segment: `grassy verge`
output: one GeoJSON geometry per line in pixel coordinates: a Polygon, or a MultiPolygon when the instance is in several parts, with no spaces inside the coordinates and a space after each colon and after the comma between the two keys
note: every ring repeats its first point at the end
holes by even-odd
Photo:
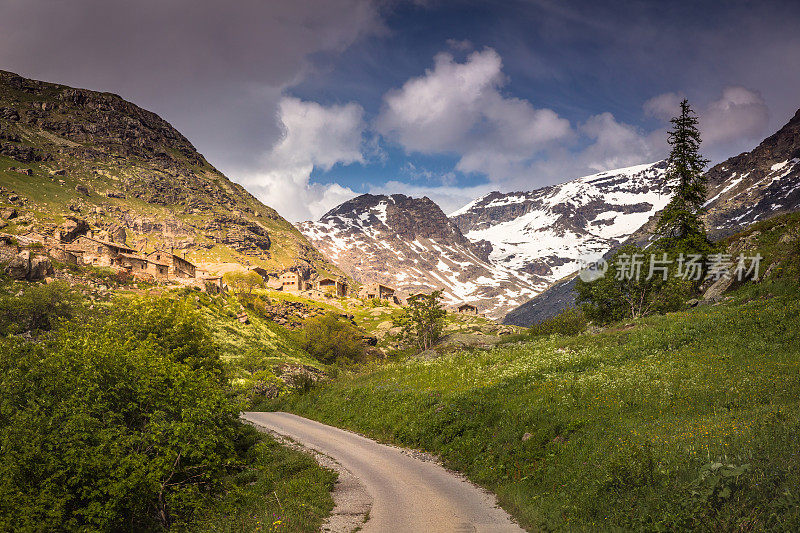
{"type": "Polygon", "coordinates": [[[554,336],[477,351],[463,351],[435,360],[392,364],[363,374],[344,377],[301,396],[290,396],[264,404],[262,408],[287,410],[384,440],[438,453],[447,464],[498,494],[501,504],[529,528],[549,530],[646,529],[793,530],[800,528],[800,436],[800,347],[797,342],[800,319],[800,292],[794,284],[774,284],[741,289],[730,303],[650,318],[599,333],[567,337],[554,336]]]}
{"type": "Polygon", "coordinates": [[[178,527],[178,531],[205,532],[316,532],[334,507],[330,492],[336,479],[336,474],[322,468],[308,455],[285,447],[263,435],[251,448],[248,454],[250,468],[230,478],[228,482],[230,488],[222,497],[212,502],[191,524],[178,527]]]}

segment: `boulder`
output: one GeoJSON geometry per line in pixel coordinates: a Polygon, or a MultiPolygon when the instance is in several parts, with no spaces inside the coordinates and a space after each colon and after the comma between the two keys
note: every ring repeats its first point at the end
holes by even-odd
{"type": "Polygon", "coordinates": [[[11,207],[3,209],[0,213],[0,217],[4,220],[10,220],[15,218],[19,215],[16,209],[12,207],[11,207]]]}
{"type": "Polygon", "coordinates": [[[79,218],[71,217],[73,218],[69,218],[56,229],[55,235],[57,239],[63,242],[70,242],[78,236],[84,234],[89,230],[89,226],[87,222],[79,218]]]}
{"type": "Polygon", "coordinates": [[[27,277],[28,281],[36,281],[45,279],[49,275],[53,274],[54,270],[50,258],[43,255],[36,255],[30,259],[30,268],[27,277]]]}
{"type": "Polygon", "coordinates": [[[733,283],[733,276],[722,276],[711,285],[703,294],[703,299],[708,300],[714,300],[720,297],[733,283]]]}
{"type": "Polygon", "coordinates": [[[76,192],[77,192],[86,196],[89,196],[90,193],[88,187],[82,184],[78,184],[75,188],[76,192]]]}
{"type": "Polygon", "coordinates": [[[4,270],[8,276],[15,280],[22,280],[27,279],[31,266],[31,252],[26,250],[19,253],[13,257],[4,270]]]}

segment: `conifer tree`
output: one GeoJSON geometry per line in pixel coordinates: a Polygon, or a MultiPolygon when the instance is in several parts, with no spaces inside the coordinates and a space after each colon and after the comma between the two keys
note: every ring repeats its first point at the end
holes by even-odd
{"type": "Polygon", "coordinates": [[[699,251],[709,245],[699,213],[706,199],[707,188],[704,170],[709,161],[701,156],[699,152],[701,141],[697,117],[689,105],[688,100],[684,99],[681,103],[680,115],[671,119],[674,128],[668,133],[668,142],[671,146],[666,177],[668,183],[673,183],[672,188],[674,196],[662,212],[655,232],[662,239],[662,244],[671,247],[683,245],[699,251]]]}

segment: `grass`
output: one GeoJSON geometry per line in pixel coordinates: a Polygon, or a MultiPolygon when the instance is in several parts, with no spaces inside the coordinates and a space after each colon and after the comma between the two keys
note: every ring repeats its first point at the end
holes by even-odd
{"type": "Polygon", "coordinates": [[[180,531],[237,533],[243,531],[258,532],[316,532],[333,507],[333,501],[330,493],[337,477],[334,472],[322,468],[307,454],[284,447],[268,437],[262,437],[261,441],[253,446],[248,469],[229,478],[230,489],[220,498],[212,502],[191,524],[176,528],[180,531]]]}
{"type": "Polygon", "coordinates": [[[530,529],[559,530],[635,529],[796,530],[800,525],[800,436],[800,347],[796,341],[800,318],[800,293],[795,282],[741,288],[732,302],[636,321],[633,327],[571,337],[553,336],[476,351],[461,351],[437,360],[395,363],[357,375],[348,375],[301,396],[289,396],[264,404],[262,408],[287,410],[387,441],[440,454],[445,463],[498,494],[500,503],[530,529]]]}

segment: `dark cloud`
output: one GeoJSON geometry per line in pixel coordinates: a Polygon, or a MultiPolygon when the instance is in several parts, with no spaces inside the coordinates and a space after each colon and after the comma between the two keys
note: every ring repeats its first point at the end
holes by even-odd
{"type": "Polygon", "coordinates": [[[66,3],[38,0],[0,0],[0,67],[31,77],[116,93],[162,115],[188,136],[209,159],[225,168],[247,168],[257,164],[258,157],[276,141],[281,131],[276,119],[279,100],[285,88],[301,81],[314,64],[313,57],[340,52],[360,37],[384,30],[376,6],[368,0],[319,0],[287,2],[253,0],[221,1],[176,0],[113,1],[105,0],[72,0],[66,3]]]}

